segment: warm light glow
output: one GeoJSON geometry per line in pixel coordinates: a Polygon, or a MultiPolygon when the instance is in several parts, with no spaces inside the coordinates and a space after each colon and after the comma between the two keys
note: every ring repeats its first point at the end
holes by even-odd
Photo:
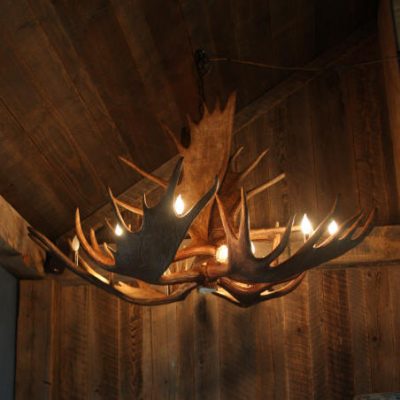
{"type": "Polygon", "coordinates": [[[78,237],[75,235],[71,243],[72,250],[75,252],[79,252],[78,251],[80,247],[80,243],[78,237]]]}
{"type": "Polygon", "coordinates": [[[254,255],[255,255],[256,249],[254,244],[251,240],[251,250],[253,254],[254,255]]]}
{"type": "Polygon", "coordinates": [[[123,234],[123,230],[119,224],[117,224],[115,228],[115,231],[114,231],[117,236],[121,236],[123,234]]]}
{"type": "Polygon", "coordinates": [[[179,194],[176,199],[174,205],[174,209],[176,214],[179,215],[183,214],[184,210],[184,203],[181,195],[179,194]]]}
{"type": "Polygon", "coordinates": [[[335,235],[333,234],[337,233],[338,229],[338,225],[335,220],[332,220],[330,224],[328,226],[328,233],[331,235],[335,235]]]}
{"type": "Polygon", "coordinates": [[[228,260],[228,256],[229,254],[227,245],[224,244],[224,245],[219,246],[216,252],[216,258],[217,262],[222,263],[226,263],[228,260]]]}
{"type": "Polygon", "coordinates": [[[313,228],[311,223],[306,214],[305,213],[301,222],[301,229],[304,235],[309,235],[313,232],[313,228]]]}

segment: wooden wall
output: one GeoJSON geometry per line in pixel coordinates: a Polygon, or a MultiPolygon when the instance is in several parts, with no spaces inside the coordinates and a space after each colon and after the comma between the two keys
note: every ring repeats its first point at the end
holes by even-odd
{"type": "MultiPolygon", "coordinates": [[[[399,300],[400,266],[381,268],[358,268],[330,271],[312,271],[297,290],[288,296],[243,310],[210,295],[194,293],[182,303],[154,308],[144,308],[128,305],[92,287],[62,280],[24,281],[21,286],[18,350],[17,399],[230,399],[351,399],[355,393],[400,390],[400,304],[399,300]]],[[[251,205],[252,227],[285,222],[292,212],[307,212],[315,221],[326,212],[338,192],[342,194],[340,216],[344,217],[360,207],[378,206],[380,224],[398,223],[398,203],[392,192],[394,187],[392,150],[387,125],[381,67],[375,64],[349,68],[345,66],[330,69],[236,135],[236,145],[245,144],[247,151],[238,162],[239,169],[267,145],[271,155],[249,179],[249,186],[283,171],[287,172],[287,182],[258,197],[251,205]]],[[[372,37],[343,61],[343,65],[378,58],[377,37],[372,37]]]]}

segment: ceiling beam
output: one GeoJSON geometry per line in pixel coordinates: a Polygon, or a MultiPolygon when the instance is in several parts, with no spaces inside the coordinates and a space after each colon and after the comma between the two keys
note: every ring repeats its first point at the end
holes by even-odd
{"type": "Polygon", "coordinates": [[[28,224],[4,198],[0,195],[0,266],[4,268],[13,275],[19,278],[38,278],[44,276],[44,266],[45,255],[44,251],[29,238],[27,228],[28,224]]]}
{"type": "MultiPolygon", "coordinates": [[[[303,67],[308,69],[311,68],[320,70],[316,72],[300,72],[292,74],[282,82],[236,113],[234,121],[234,133],[236,134],[244,128],[274,108],[296,92],[300,90],[334,66],[340,64],[342,60],[355,51],[376,34],[376,26],[368,24],[356,32],[340,44],[327,51],[305,66],[303,67]]],[[[147,194],[151,192],[156,188],[154,184],[144,178],[117,196],[119,199],[127,201],[138,206],[143,193],[147,194]]],[[[89,216],[85,218],[82,222],[84,228],[92,227],[96,229],[104,226],[104,217],[113,217],[113,211],[110,204],[106,204],[89,216]]],[[[177,155],[152,172],[153,174],[162,178],[168,179],[177,160],[177,155]]],[[[70,230],[61,236],[58,240],[63,240],[74,235],[74,231],[70,230]]]]}

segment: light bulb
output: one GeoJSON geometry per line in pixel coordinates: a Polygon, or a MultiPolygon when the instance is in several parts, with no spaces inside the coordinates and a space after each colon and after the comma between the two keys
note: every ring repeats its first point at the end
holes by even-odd
{"type": "Polygon", "coordinates": [[[333,234],[337,233],[338,229],[338,225],[335,220],[332,220],[328,226],[328,233],[331,235],[335,235],[333,234]]]}
{"type": "Polygon", "coordinates": [[[79,252],[78,251],[80,247],[80,243],[78,237],[75,235],[71,243],[72,250],[75,252],[79,252]]]}
{"type": "Polygon", "coordinates": [[[215,259],[216,257],[217,262],[222,263],[226,263],[228,260],[229,253],[227,245],[223,244],[224,245],[219,246],[216,252],[215,259]]]}
{"type": "Polygon", "coordinates": [[[117,236],[121,236],[123,234],[123,230],[119,224],[117,223],[116,227],[115,225],[115,229],[114,231],[117,236]]]}
{"type": "Polygon", "coordinates": [[[311,223],[306,214],[305,213],[301,222],[301,229],[304,235],[309,235],[313,232],[313,228],[311,223]]]}
{"type": "Polygon", "coordinates": [[[179,215],[183,214],[184,210],[184,203],[181,195],[179,194],[176,199],[174,205],[174,209],[176,214],[179,215]]]}

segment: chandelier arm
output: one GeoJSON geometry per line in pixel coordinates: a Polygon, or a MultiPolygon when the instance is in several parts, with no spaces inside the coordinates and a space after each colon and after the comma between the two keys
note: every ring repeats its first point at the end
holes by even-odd
{"type": "Polygon", "coordinates": [[[80,215],[79,209],[77,207],[75,217],[75,227],[77,236],[80,242],[87,253],[97,262],[102,265],[106,267],[113,267],[115,264],[115,260],[111,257],[103,254],[96,251],[92,247],[87,240],[83,232],[81,224],[80,215]]]}
{"type": "Polygon", "coordinates": [[[139,167],[134,163],[132,161],[128,160],[122,156],[117,157],[124,163],[143,177],[148,179],[152,182],[162,187],[163,188],[167,188],[168,184],[168,182],[163,179],[145,171],[139,167]]]}
{"type": "Polygon", "coordinates": [[[216,253],[216,246],[215,246],[211,244],[204,244],[206,245],[190,246],[186,247],[178,250],[175,256],[174,261],[182,261],[182,260],[197,256],[209,256],[214,257],[216,253]]]}
{"type": "Polygon", "coordinates": [[[238,179],[238,183],[241,184],[246,178],[258,165],[266,155],[269,151],[269,149],[264,149],[245,169],[239,173],[238,179]]]}
{"type": "MultiPolygon", "coordinates": [[[[45,236],[38,231],[31,227],[28,227],[29,235],[32,238],[45,249],[48,249],[65,267],[78,276],[103,290],[133,304],[151,306],[171,303],[184,300],[190,292],[198,286],[198,284],[194,282],[182,285],[179,286],[175,291],[168,295],[161,294],[156,299],[154,296],[154,291],[146,290],[142,284],[140,288],[131,288],[131,295],[118,289],[118,284],[110,283],[112,282],[105,277],[103,281],[90,274],[82,269],[78,269],[76,265],[45,236]]],[[[80,260],[82,263],[82,258],[80,260]]]]}
{"type": "Polygon", "coordinates": [[[133,213],[134,214],[141,216],[143,216],[143,210],[137,207],[131,205],[117,198],[114,198],[115,203],[119,206],[133,213]]]}
{"type": "Polygon", "coordinates": [[[115,215],[117,218],[117,219],[121,225],[122,229],[123,229],[127,232],[131,232],[131,231],[127,225],[119,209],[118,205],[110,187],[108,190],[109,197],[111,201],[115,215]]]}
{"type": "Polygon", "coordinates": [[[238,156],[240,155],[244,148],[244,146],[240,146],[234,153],[230,158],[229,161],[229,165],[231,170],[234,171],[235,163],[238,156]]]}
{"type": "Polygon", "coordinates": [[[176,137],[175,135],[167,125],[163,124],[161,124],[161,126],[164,131],[174,143],[179,153],[179,154],[183,155],[186,149],[185,148],[176,137]]]}
{"type": "MultiPolygon", "coordinates": [[[[259,290],[255,289],[255,284],[247,293],[244,289],[240,290],[232,286],[227,285],[222,286],[219,282],[219,287],[213,294],[224,299],[241,308],[246,308],[271,299],[278,298],[288,294],[297,288],[305,277],[305,271],[286,284],[276,289],[272,290],[266,289],[260,292],[259,290]]],[[[273,285],[267,284],[271,287],[273,285]]]]}

